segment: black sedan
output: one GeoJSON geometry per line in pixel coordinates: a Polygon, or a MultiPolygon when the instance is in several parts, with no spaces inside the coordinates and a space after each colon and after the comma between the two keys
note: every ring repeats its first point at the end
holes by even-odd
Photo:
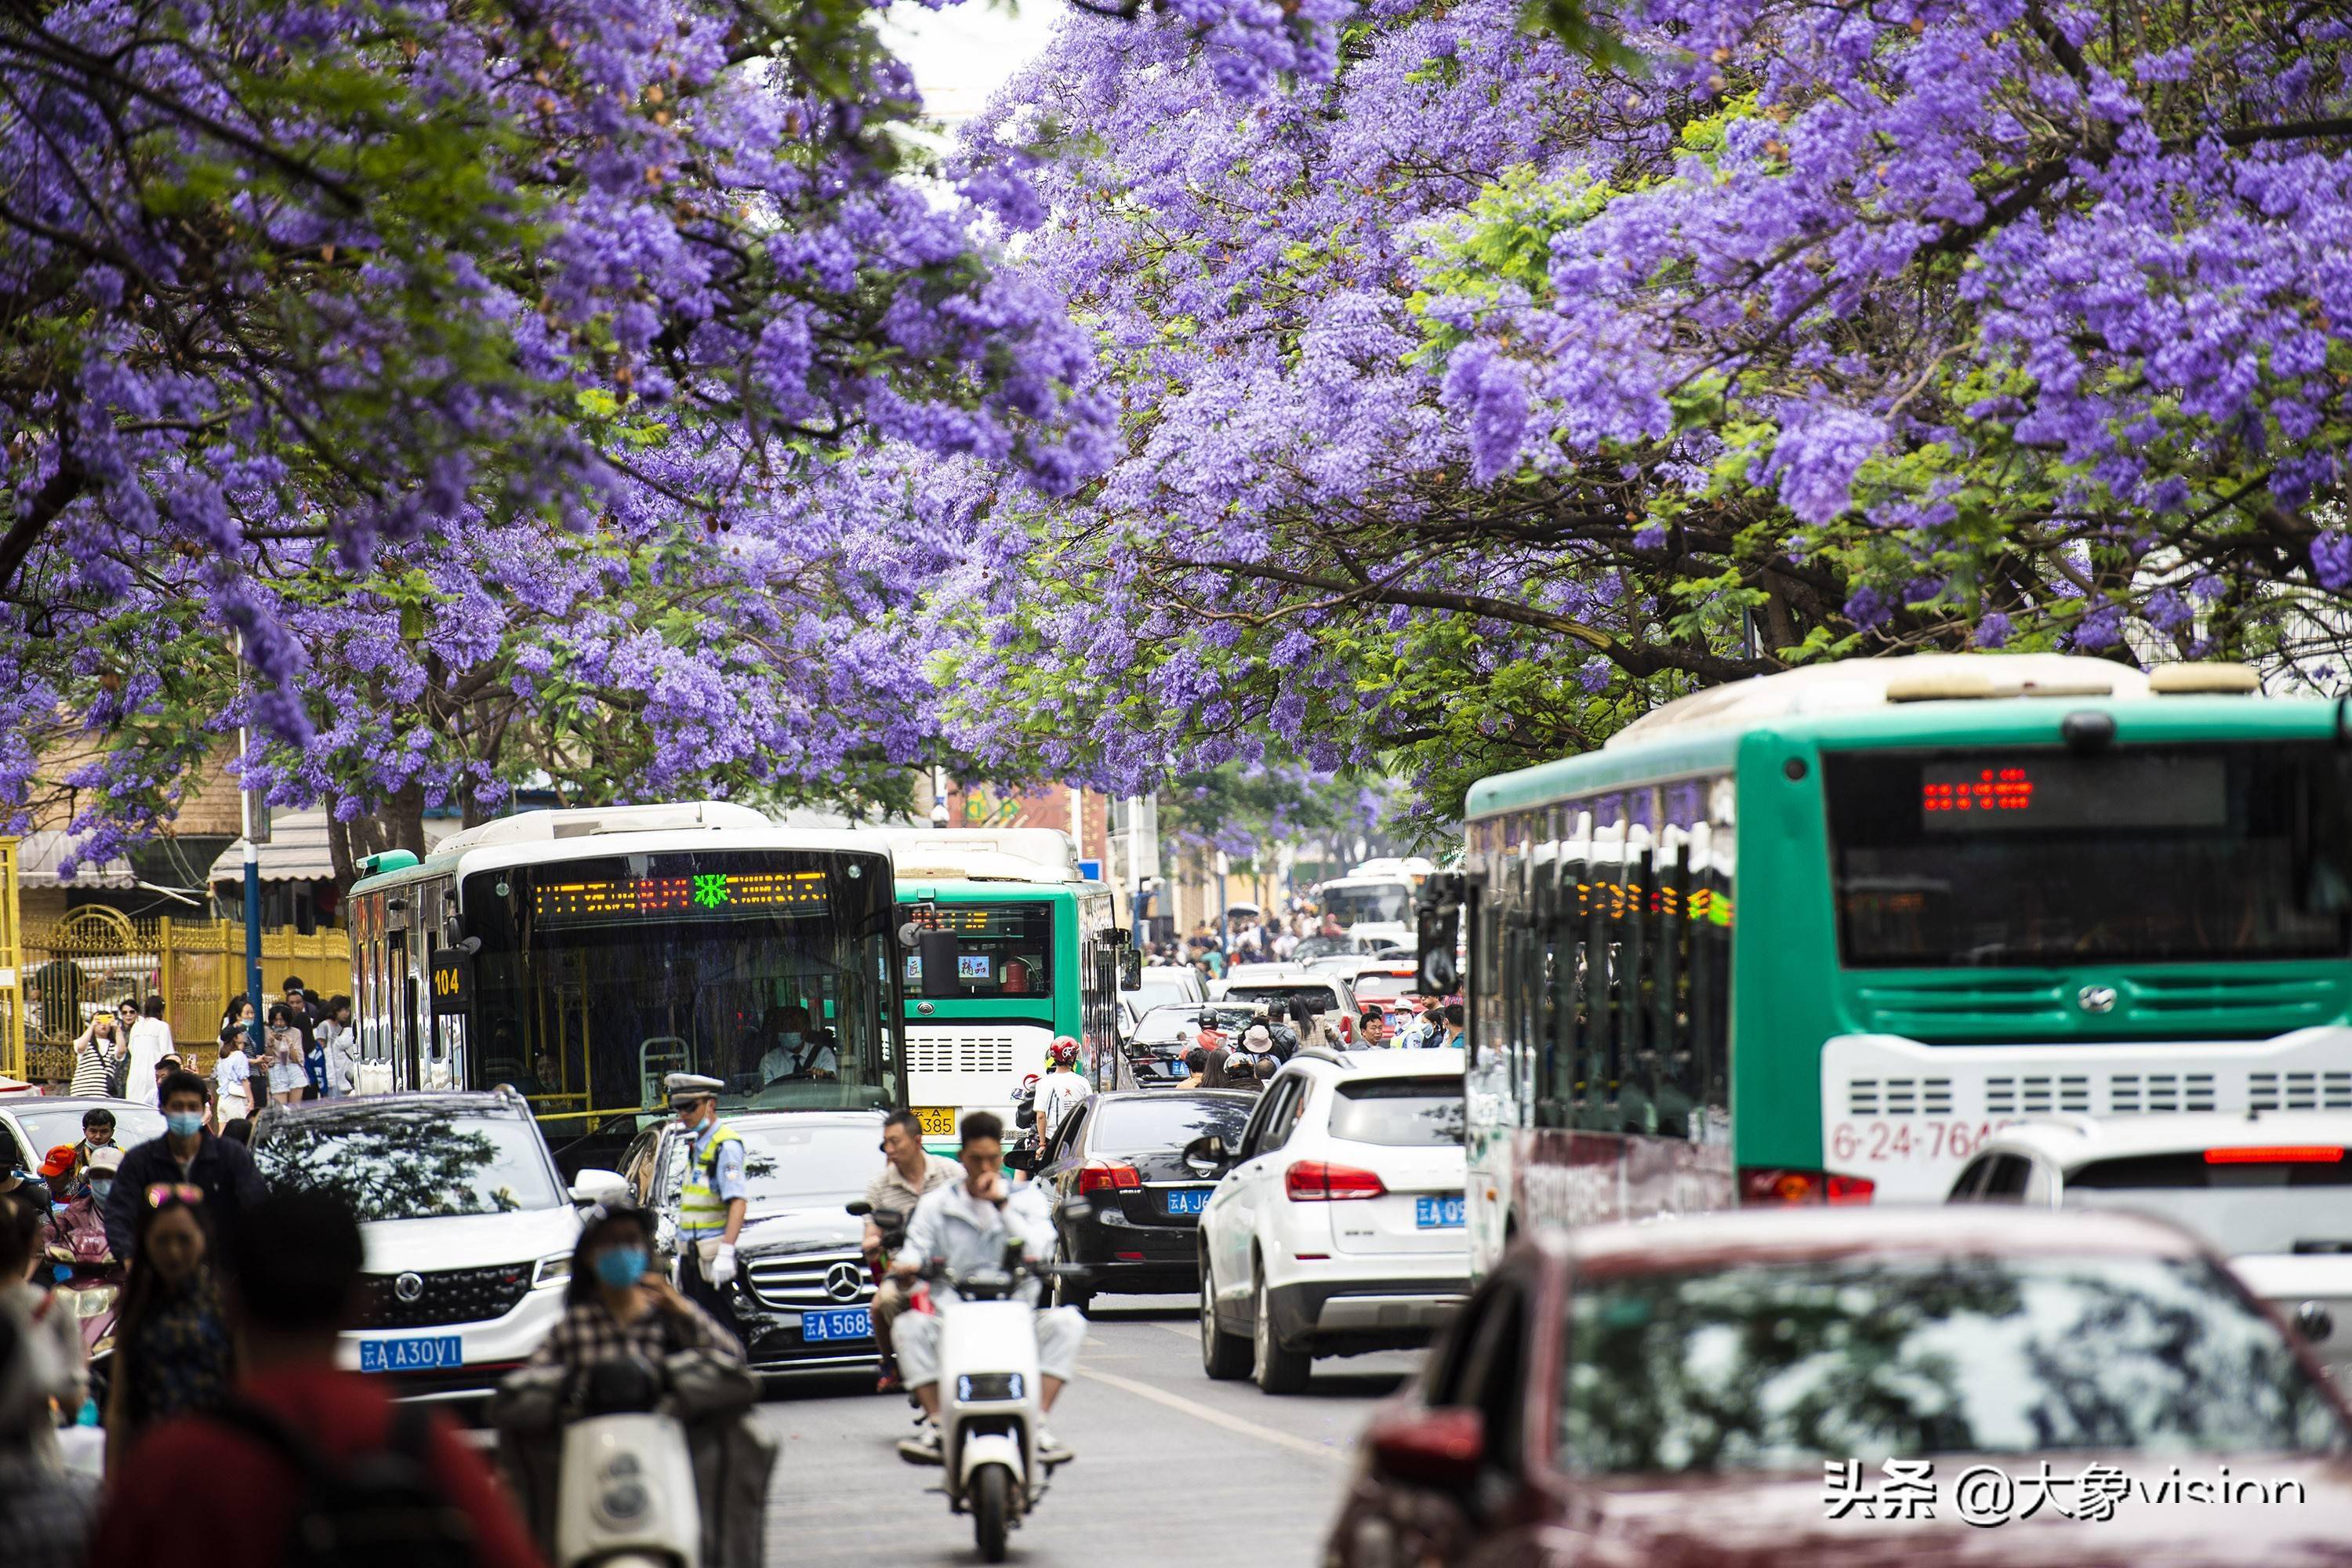
{"type": "Polygon", "coordinates": [[[1083,1285],[1066,1281],[1057,1286],[1058,1303],[1085,1309],[1096,1294],[1190,1292],[1200,1288],[1195,1230],[1215,1182],[1202,1179],[1184,1163],[1180,1151],[1195,1140],[1214,1133],[1234,1145],[1258,1100],[1255,1094],[1225,1090],[1163,1089],[1098,1093],[1072,1110],[1044,1150],[1035,1178],[1053,1196],[1059,1258],[1092,1271],[1083,1285]]]}
{"type": "MultiPolygon", "coordinates": [[[[882,1117],[874,1111],[734,1112],[722,1118],[746,1143],[747,1222],[738,1241],[739,1278],[723,1293],[732,1312],[730,1324],[757,1370],[769,1372],[871,1367],[879,1353],[869,1320],[873,1287],[860,1248],[863,1224],[845,1211],[883,1168],[879,1142],[882,1117]]],[[[677,1211],[686,1171],[686,1137],[673,1120],[647,1128],[629,1152],[624,1169],[643,1204],[656,1211],[664,1251],[675,1255],[677,1211]]]]}

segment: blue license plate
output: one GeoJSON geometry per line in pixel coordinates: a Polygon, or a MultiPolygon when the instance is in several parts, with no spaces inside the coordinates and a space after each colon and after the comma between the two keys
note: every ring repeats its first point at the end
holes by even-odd
{"type": "Polygon", "coordinates": [[[1213,1190],[1209,1188],[1170,1190],[1165,1194],[1166,1212],[1171,1215],[1198,1215],[1203,1213],[1213,1190]]]}
{"type": "Polygon", "coordinates": [[[1417,1198],[1415,1204],[1416,1226],[1421,1228],[1462,1228],[1465,1223],[1465,1199],[1459,1196],[1423,1196],[1417,1198]]]}
{"type": "Polygon", "coordinates": [[[804,1342],[842,1341],[872,1338],[873,1332],[869,1308],[861,1307],[809,1310],[803,1313],[802,1329],[804,1342]]]}
{"type": "Polygon", "coordinates": [[[361,1342],[361,1370],[364,1373],[396,1373],[458,1368],[463,1363],[461,1337],[455,1335],[445,1335],[364,1341],[361,1342]]]}

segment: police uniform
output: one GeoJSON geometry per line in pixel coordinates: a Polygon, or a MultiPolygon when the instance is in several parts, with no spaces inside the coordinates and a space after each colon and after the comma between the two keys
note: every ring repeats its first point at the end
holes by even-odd
{"type": "MultiPolygon", "coordinates": [[[[734,1248],[724,1240],[730,1204],[748,1197],[745,1146],[736,1131],[716,1119],[688,1136],[689,1161],[678,1215],[680,1291],[712,1314],[721,1325],[733,1325],[738,1319],[726,1300],[725,1289],[737,1278],[734,1248]]],[[[674,1107],[687,1100],[716,1097],[724,1086],[717,1078],[674,1072],[664,1080],[674,1107]]]]}

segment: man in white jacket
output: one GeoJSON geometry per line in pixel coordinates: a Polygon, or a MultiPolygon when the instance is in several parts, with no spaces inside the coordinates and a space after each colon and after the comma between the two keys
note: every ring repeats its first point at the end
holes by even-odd
{"type": "Polygon", "coordinates": [[[1039,1082],[1034,1100],[1038,1134],[1037,1148],[1043,1149],[1073,1110],[1093,1094],[1092,1084],[1076,1069],[1080,1048],[1078,1042],[1069,1036],[1057,1037],[1049,1048],[1048,1071],[1039,1082]]]}
{"type": "Polygon", "coordinates": [[[162,995],[150,995],[144,1003],[143,1015],[131,1027],[128,1046],[129,1055],[124,1092],[126,1098],[152,1107],[159,1106],[157,1065],[167,1056],[176,1055],[173,1034],[164,1016],[165,1004],[162,995]]]}

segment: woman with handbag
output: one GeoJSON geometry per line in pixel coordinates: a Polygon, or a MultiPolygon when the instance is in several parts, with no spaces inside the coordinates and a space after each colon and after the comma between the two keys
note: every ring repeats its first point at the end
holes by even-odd
{"type": "Polygon", "coordinates": [[[110,1076],[121,1044],[116,1037],[115,1023],[112,1014],[101,1013],[93,1016],[74,1045],[68,1094],[78,1098],[104,1098],[110,1093],[110,1076]]]}

